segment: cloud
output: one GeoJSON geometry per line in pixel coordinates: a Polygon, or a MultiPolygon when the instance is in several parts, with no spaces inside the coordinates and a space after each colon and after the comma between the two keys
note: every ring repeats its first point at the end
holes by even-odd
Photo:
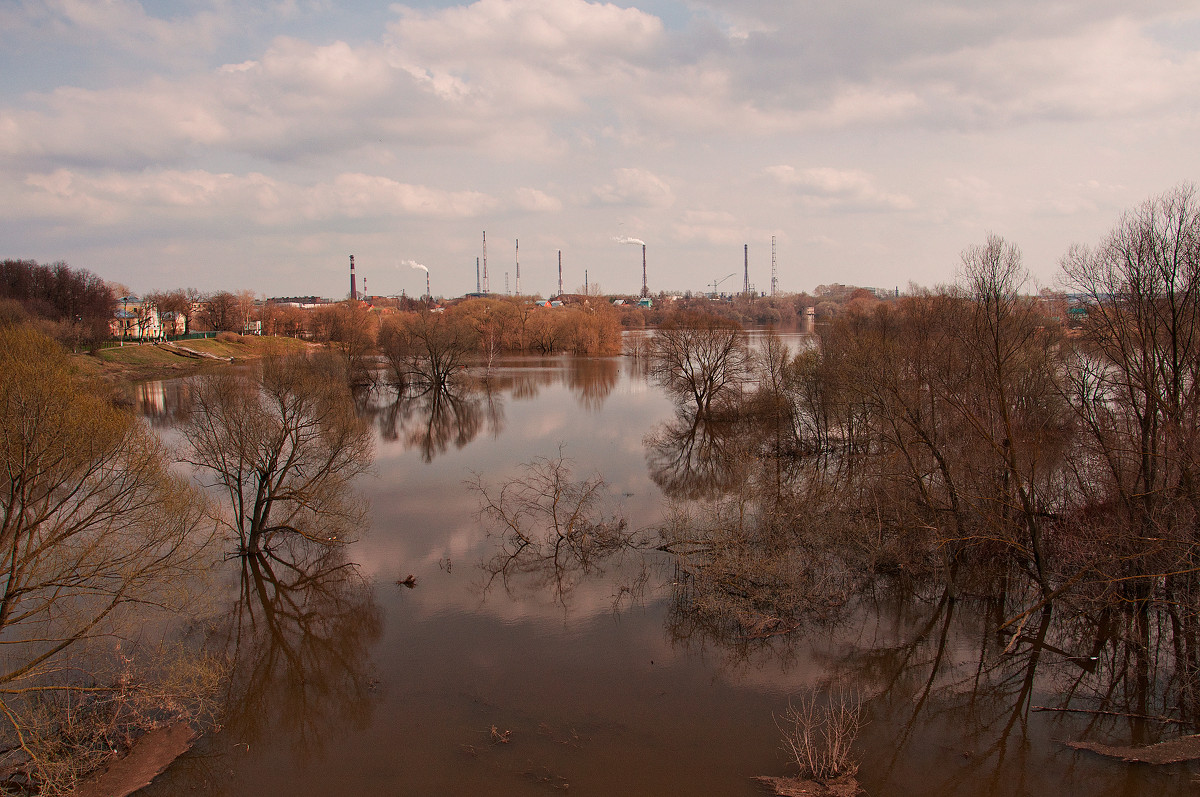
{"type": "Polygon", "coordinates": [[[768,168],[764,171],[781,185],[791,190],[807,207],[829,209],[858,210],[910,210],[915,204],[911,198],[903,194],[887,192],[879,188],[869,174],[856,170],[842,170],[826,167],[816,167],[799,170],[789,165],[776,165],[768,168]]]}
{"type": "Polygon", "coordinates": [[[561,200],[538,189],[524,187],[516,189],[513,193],[513,203],[516,208],[527,212],[550,213],[555,213],[562,210],[563,204],[561,200]]]}
{"type": "Polygon", "coordinates": [[[613,174],[613,181],[596,187],[593,192],[594,197],[600,204],[655,208],[670,207],[674,202],[674,196],[670,187],[663,179],[648,171],[636,168],[620,168],[613,174]]]}
{"type": "Polygon", "coordinates": [[[151,59],[165,64],[191,62],[190,54],[210,51],[236,26],[228,9],[214,3],[208,8],[202,7],[190,14],[178,14],[170,19],[149,15],[143,5],[135,0],[24,0],[0,12],[0,26],[27,41],[53,38],[61,44],[69,41],[72,47],[93,51],[108,47],[140,60],[151,59]]]}
{"type": "Polygon", "coordinates": [[[431,219],[473,218],[496,208],[498,201],[482,193],[470,191],[449,191],[402,183],[382,177],[356,173],[341,174],[328,181],[307,185],[285,182],[260,173],[240,175],[202,171],[164,171],[130,175],[115,173],[92,177],[63,169],[51,173],[30,175],[25,181],[26,190],[6,211],[30,218],[45,216],[72,218],[96,224],[149,221],[155,218],[182,218],[216,220],[233,225],[249,220],[256,224],[275,226],[301,225],[308,222],[352,219],[404,217],[431,219]]]}
{"type": "Polygon", "coordinates": [[[732,212],[721,210],[701,210],[693,209],[685,212],[673,225],[674,236],[678,241],[732,249],[749,243],[769,240],[773,231],[748,224],[732,212]]]}
{"type": "Polygon", "coordinates": [[[1200,54],[1195,53],[1182,57],[1150,38],[1143,25],[1127,19],[1116,19],[1091,25],[1060,36],[1003,40],[915,61],[905,70],[913,80],[924,84],[937,113],[947,119],[992,125],[1030,119],[1113,118],[1184,104],[1200,90],[1200,54]]]}

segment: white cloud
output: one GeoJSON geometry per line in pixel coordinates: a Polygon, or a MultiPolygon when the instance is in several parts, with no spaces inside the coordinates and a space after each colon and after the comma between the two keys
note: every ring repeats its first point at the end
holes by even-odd
{"type": "Polygon", "coordinates": [[[283,182],[259,173],[239,175],[201,171],[167,171],[129,175],[117,173],[94,177],[62,169],[51,173],[30,175],[24,182],[28,190],[5,211],[31,218],[42,216],[72,217],[95,224],[148,221],[155,217],[229,220],[240,217],[262,225],[283,226],[340,219],[386,218],[399,216],[421,218],[472,218],[497,207],[497,201],[487,195],[472,191],[448,191],[401,183],[383,177],[353,173],[341,174],[329,181],[306,185],[283,182]]]}
{"type": "Polygon", "coordinates": [[[231,30],[230,14],[218,4],[171,19],[153,16],[136,0],[26,0],[0,17],[0,21],[11,30],[20,30],[23,36],[52,35],[72,42],[74,46],[93,49],[105,44],[140,59],[179,60],[188,54],[212,49],[222,36],[231,30]]]}
{"type": "Polygon", "coordinates": [[[771,231],[749,225],[732,212],[719,210],[694,210],[686,210],[673,225],[674,237],[681,242],[705,244],[722,247],[739,247],[753,240],[757,242],[770,239],[771,231]]]}
{"type": "Polygon", "coordinates": [[[942,117],[974,123],[997,124],[1013,120],[1121,117],[1148,111],[1189,105],[1200,90],[1200,52],[1180,57],[1149,37],[1143,25],[1128,19],[1113,19],[1058,36],[1003,40],[915,61],[905,69],[942,117]]]}
{"type": "Polygon", "coordinates": [[[766,173],[780,184],[794,192],[806,206],[815,208],[855,210],[908,210],[914,208],[915,202],[904,194],[885,191],[877,186],[873,177],[865,172],[854,170],[841,170],[828,167],[818,167],[798,169],[789,165],[778,165],[765,169],[766,173]]]}
{"type": "Polygon", "coordinates": [[[674,202],[673,192],[665,180],[648,171],[636,168],[620,168],[614,173],[612,182],[597,186],[593,192],[596,200],[602,204],[657,208],[670,207],[674,202]]]}
{"type": "Polygon", "coordinates": [[[520,210],[539,213],[554,213],[562,210],[563,204],[561,200],[542,191],[534,188],[524,187],[513,192],[513,204],[520,210]]]}

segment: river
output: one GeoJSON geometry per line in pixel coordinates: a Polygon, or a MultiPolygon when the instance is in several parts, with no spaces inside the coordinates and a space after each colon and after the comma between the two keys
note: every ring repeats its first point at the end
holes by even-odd
{"type": "MultiPolygon", "coordinates": [[[[265,612],[237,588],[263,579],[239,581],[237,560],[226,561],[229,615],[244,617],[225,727],[172,766],[146,793],[220,795],[664,795],[752,795],[764,793],[754,776],[790,774],[776,719],[806,690],[862,702],[866,722],[853,746],[862,787],[871,795],[1146,795],[1194,793],[1196,768],[1128,765],[1062,745],[1072,739],[1122,740],[1122,721],[1034,709],[1057,704],[1062,691],[1096,675],[1036,644],[1005,655],[984,603],[948,602],[937,588],[887,586],[856,596],[835,620],[760,639],[730,638],[714,627],[688,620],[680,576],[667,553],[625,549],[582,571],[530,567],[490,579],[482,564],[495,556],[499,542],[481,524],[476,477],[493,488],[524,473],[523,463],[564,458],[577,478],[604,477],[606,505],[636,530],[661,526],[669,504],[648,470],[647,434],[674,416],[674,406],[630,359],[509,358],[494,365],[491,392],[430,416],[420,405],[398,408],[378,399],[364,408],[378,432],[375,467],[355,485],[371,521],[341,560],[320,562],[302,574],[272,574],[265,612]]],[[[166,431],[185,383],[142,385],[139,406],[166,431]]]]}

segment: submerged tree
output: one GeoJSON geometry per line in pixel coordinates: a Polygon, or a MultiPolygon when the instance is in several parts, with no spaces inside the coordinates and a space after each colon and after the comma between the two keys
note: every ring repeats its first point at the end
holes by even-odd
{"type": "Polygon", "coordinates": [[[1101,523],[1109,529],[1097,551],[1108,549],[1100,578],[1121,586],[1127,595],[1148,596],[1153,576],[1176,571],[1175,586],[1194,592],[1196,588],[1195,544],[1199,541],[1200,479],[1200,200],[1194,186],[1184,185],[1133,210],[1096,248],[1074,247],[1061,264],[1071,287],[1085,298],[1082,334],[1069,375],[1067,391],[1084,433],[1084,451],[1078,469],[1080,491],[1091,508],[1086,525],[1101,523]]]}
{"type": "Polygon", "coordinates": [[[353,478],[369,466],[374,451],[370,429],[356,414],[341,359],[327,356],[314,358],[292,357],[267,361],[257,375],[222,373],[206,378],[195,391],[191,415],[183,429],[190,446],[186,460],[212,476],[211,486],[223,491],[230,504],[222,520],[239,541],[242,554],[255,554],[270,546],[274,537],[296,535],[326,546],[346,541],[361,522],[362,508],[354,501],[350,487],[353,478]]]}
{"type": "Polygon", "coordinates": [[[489,586],[498,580],[508,586],[515,577],[530,575],[552,590],[558,601],[563,602],[583,577],[600,571],[606,561],[621,551],[640,546],[637,532],[629,530],[627,521],[611,508],[607,484],[599,476],[575,480],[571,465],[560,453],[555,459],[538,458],[524,465],[522,475],[496,486],[486,484],[477,474],[470,485],[480,498],[480,517],[487,525],[489,535],[499,539],[498,549],[482,565],[489,586]]]}
{"type": "Polygon", "coordinates": [[[460,377],[468,360],[475,353],[480,337],[475,327],[464,319],[455,316],[424,311],[389,317],[380,332],[380,347],[398,385],[415,384],[437,390],[444,390],[460,377]]]}
{"type": "Polygon", "coordinates": [[[694,402],[699,415],[706,416],[730,406],[740,394],[751,373],[751,360],[745,334],[739,324],[714,316],[688,312],[670,317],[656,332],[651,345],[651,373],[675,399],[694,402]]]}

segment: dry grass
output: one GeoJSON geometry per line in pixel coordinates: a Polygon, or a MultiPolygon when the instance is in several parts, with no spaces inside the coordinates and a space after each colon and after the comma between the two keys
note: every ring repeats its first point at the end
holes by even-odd
{"type": "MultiPolygon", "coordinates": [[[[174,352],[168,347],[131,343],[127,345],[100,350],[94,356],[78,355],[72,359],[88,374],[116,379],[136,380],[168,377],[221,363],[211,359],[190,357],[174,352]]],[[[181,340],[178,345],[188,349],[221,358],[243,360],[297,353],[309,350],[311,344],[292,338],[244,336],[240,342],[220,340],[216,338],[181,340]]]]}

